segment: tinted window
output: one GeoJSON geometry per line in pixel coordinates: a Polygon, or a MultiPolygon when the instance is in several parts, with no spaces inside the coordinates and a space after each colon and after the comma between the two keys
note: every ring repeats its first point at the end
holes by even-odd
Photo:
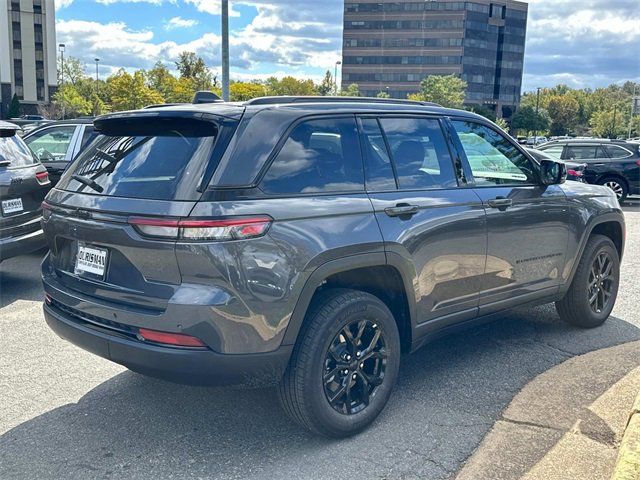
{"type": "Polygon", "coordinates": [[[622,147],[613,145],[606,145],[602,146],[610,158],[615,159],[620,159],[629,157],[633,155],[632,152],[622,147]]]}
{"type": "Polygon", "coordinates": [[[561,159],[562,154],[564,147],[563,145],[555,145],[544,148],[538,148],[548,155],[556,159],[561,159]]]}
{"type": "Polygon", "coordinates": [[[100,135],[73,163],[64,175],[57,187],[65,190],[78,191],[95,195],[166,200],[196,200],[200,195],[197,191],[205,167],[211,157],[216,131],[209,123],[203,128],[189,128],[184,121],[183,126],[159,132],[154,135],[125,136],[115,135],[100,135]],[[92,180],[104,190],[99,192],[73,178],[75,174],[92,180]]]}
{"type": "Polygon", "coordinates": [[[332,118],[305,121],[296,126],[292,131],[267,172],[260,187],[264,192],[278,194],[331,192],[363,190],[363,170],[355,118],[332,118]]]}
{"type": "Polygon", "coordinates": [[[566,152],[566,158],[570,159],[581,160],[585,160],[606,157],[600,146],[596,145],[585,145],[581,146],[569,145],[566,152]]]}
{"type": "Polygon", "coordinates": [[[457,132],[472,171],[476,184],[480,186],[487,185],[500,185],[529,184],[538,183],[530,160],[521,153],[505,136],[490,128],[473,122],[454,121],[453,124],[457,132]]]}
{"type": "Polygon", "coordinates": [[[366,164],[366,184],[368,190],[396,190],[396,184],[393,170],[384,138],[377,119],[365,118],[362,122],[364,141],[366,164]]]}
{"type": "Polygon", "coordinates": [[[399,189],[444,188],[457,186],[452,161],[439,123],[436,119],[420,118],[381,118],[380,122],[390,148],[398,179],[399,189]]]}
{"type": "Polygon", "coordinates": [[[38,158],[44,161],[60,160],[64,160],[70,145],[70,143],[76,128],[75,126],[59,126],[61,127],[46,128],[42,130],[35,132],[27,138],[25,140],[30,149],[35,153],[38,158]]]}
{"type": "Polygon", "coordinates": [[[21,167],[34,164],[36,160],[29,149],[17,135],[6,137],[0,137],[0,167],[21,167]]]}

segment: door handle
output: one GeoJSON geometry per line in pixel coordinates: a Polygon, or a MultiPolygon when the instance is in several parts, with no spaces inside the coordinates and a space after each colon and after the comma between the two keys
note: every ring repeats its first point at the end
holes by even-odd
{"type": "Polygon", "coordinates": [[[488,201],[488,205],[492,208],[495,208],[501,211],[504,211],[511,206],[512,206],[512,199],[502,197],[498,197],[496,198],[488,201]]]}
{"type": "Polygon", "coordinates": [[[393,217],[408,216],[412,216],[419,212],[419,206],[415,205],[403,204],[398,204],[397,206],[385,208],[384,211],[388,216],[393,217]]]}

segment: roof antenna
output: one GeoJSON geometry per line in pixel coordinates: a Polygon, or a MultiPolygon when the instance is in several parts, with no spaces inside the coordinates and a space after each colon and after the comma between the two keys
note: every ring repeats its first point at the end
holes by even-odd
{"type": "Polygon", "coordinates": [[[209,91],[199,91],[196,92],[192,101],[193,104],[219,103],[223,103],[225,101],[213,92],[209,91]]]}

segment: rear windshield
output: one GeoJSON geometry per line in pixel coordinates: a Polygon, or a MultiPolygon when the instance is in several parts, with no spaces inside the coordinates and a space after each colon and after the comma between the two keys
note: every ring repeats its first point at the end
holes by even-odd
{"type": "Polygon", "coordinates": [[[0,168],[10,168],[30,166],[36,163],[36,159],[30,150],[18,136],[14,135],[12,136],[4,137],[0,137],[0,168]]]}
{"type": "Polygon", "coordinates": [[[197,200],[200,196],[197,190],[207,164],[211,159],[217,132],[215,125],[209,123],[206,130],[201,128],[174,128],[160,132],[146,132],[138,135],[99,135],[72,164],[59,183],[57,188],[69,191],[80,192],[95,195],[163,200],[197,200]]]}

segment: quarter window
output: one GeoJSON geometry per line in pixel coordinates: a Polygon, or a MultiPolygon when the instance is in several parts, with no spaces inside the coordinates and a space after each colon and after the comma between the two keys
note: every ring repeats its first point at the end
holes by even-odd
{"type": "Polygon", "coordinates": [[[447,188],[456,187],[457,183],[451,158],[438,120],[427,118],[390,118],[386,117],[379,120],[385,135],[395,167],[399,189],[447,188]]]}
{"type": "Polygon", "coordinates": [[[468,161],[476,184],[480,186],[493,185],[513,185],[538,183],[530,160],[521,153],[505,136],[490,128],[473,122],[453,121],[454,125],[468,161]]]}
{"type": "Polygon", "coordinates": [[[305,121],[296,126],[289,136],[267,172],[261,184],[261,188],[264,192],[273,194],[322,193],[353,191],[362,191],[364,187],[363,169],[355,118],[330,118],[305,121]]]}
{"type": "Polygon", "coordinates": [[[564,147],[563,145],[552,145],[554,146],[550,146],[547,148],[539,148],[545,153],[550,156],[556,159],[561,159],[562,154],[564,147]]]}
{"type": "Polygon", "coordinates": [[[611,145],[606,145],[603,147],[610,158],[615,159],[621,159],[630,157],[634,154],[625,148],[619,146],[611,145]]]}

